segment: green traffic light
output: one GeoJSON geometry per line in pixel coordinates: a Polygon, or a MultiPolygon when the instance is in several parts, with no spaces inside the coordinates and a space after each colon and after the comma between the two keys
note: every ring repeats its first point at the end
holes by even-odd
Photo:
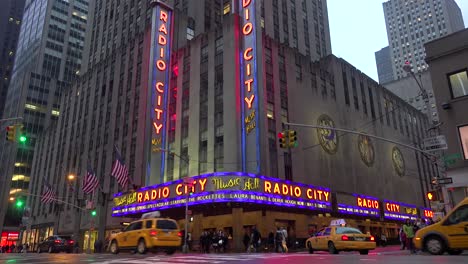
{"type": "Polygon", "coordinates": [[[19,141],[23,143],[27,141],[27,140],[26,136],[23,135],[19,137],[19,141]]]}
{"type": "Polygon", "coordinates": [[[92,212],[91,210],[91,216],[93,216],[93,217],[97,215],[97,213],[94,209],[92,212]]]}
{"type": "Polygon", "coordinates": [[[16,206],[18,207],[22,207],[24,203],[23,201],[19,200],[16,202],[16,206]]]}

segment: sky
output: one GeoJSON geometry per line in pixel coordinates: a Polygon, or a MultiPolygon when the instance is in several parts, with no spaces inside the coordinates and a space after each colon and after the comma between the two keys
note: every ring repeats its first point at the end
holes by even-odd
{"type": "MultiPolygon", "coordinates": [[[[328,13],[330,24],[332,51],[335,56],[342,58],[373,79],[378,82],[377,70],[375,60],[375,52],[387,46],[388,42],[382,3],[388,0],[327,0],[328,9],[328,13]]],[[[468,0],[455,0],[462,11],[465,27],[468,27],[468,0]]]]}

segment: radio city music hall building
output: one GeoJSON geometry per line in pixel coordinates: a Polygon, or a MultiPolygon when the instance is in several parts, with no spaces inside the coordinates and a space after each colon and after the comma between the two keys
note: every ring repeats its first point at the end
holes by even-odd
{"type": "MultiPolygon", "coordinates": [[[[296,22],[289,28],[282,25],[279,33],[275,30],[279,14],[285,18],[282,8],[292,9],[314,21],[315,14],[326,11],[326,1],[295,1],[295,7],[288,1],[285,5],[252,0],[227,1],[220,25],[189,38],[191,20],[182,7],[163,3],[155,4],[151,11],[151,20],[133,44],[136,50],[118,49],[105,60],[91,68],[66,96],[62,105],[64,109],[55,132],[42,138],[38,148],[46,156],[81,175],[85,174],[88,156],[109,199],[94,198],[97,203],[100,229],[91,235],[101,237],[120,228],[120,223],[140,217],[142,213],[159,210],[162,215],[177,219],[182,227],[187,192],[191,192],[189,204],[193,219],[188,227],[196,241],[203,230],[224,229],[233,236],[233,247],[241,249],[244,232],[256,224],[264,238],[278,226],[287,227],[291,238],[303,239],[336,217],[345,218],[352,225],[372,233],[383,232],[396,237],[398,225],[402,220],[430,216],[432,212],[424,206],[424,194],[435,171],[428,160],[412,150],[394,144],[325,129],[293,128],[298,134],[298,147],[288,150],[279,148],[277,133],[284,131],[283,122],[301,123],[354,129],[408,144],[419,142],[424,136],[427,125],[424,115],[382,87],[344,60],[331,55],[328,36],[316,40],[314,30],[296,16],[285,19],[296,22]],[[112,165],[114,143],[121,149],[134,184],[140,187],[133,190],[121,189],[108,174],[112,165]],[[65,150],[62,156],[50,152],[55,144],[63,144],[65,150]],[[190,191],[181,180],[189,176],[194,179],[194,187],[190,191]],[[70,128],[84,133],[70,135],[70,128]],[[312,34],[303,34],[308,26],[312,34]],[[297,36],[295,41],[286,36],[297,36]],[[302,34],[288,32],[296,30],[302,34]]],[[[85,234],[92,221],[84,212],[79,223],[73,223],[74,209],[57,210],[58,219],[69,217],[66,225],[43,211],[48,205],[40,205],[37,200],[31,199],[35,225],[48,223],[62,233],[73,233],[72,225],[85,234]]],[[[58,168],[45,168],[43,157],[35,159],[35,173],[58,168]]],[[[72,201],[80,196],[63,187],[58,194],[72,201]]],[[[328,35],[328,23],[316,22],[325,30],[316,32],[319,36],[328,35]]],[[[57,179],[58,186],[65,186],[65,179],[57,179]]]]}

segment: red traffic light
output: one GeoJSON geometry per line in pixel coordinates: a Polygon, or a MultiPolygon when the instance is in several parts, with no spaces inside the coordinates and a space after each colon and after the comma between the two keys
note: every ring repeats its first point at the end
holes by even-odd
{"type": "Polygon", "coordinates": [[[278,134],[278,138],[280,138],[280,139],[285,137],[284,133],[280,132],[278,134]]]}

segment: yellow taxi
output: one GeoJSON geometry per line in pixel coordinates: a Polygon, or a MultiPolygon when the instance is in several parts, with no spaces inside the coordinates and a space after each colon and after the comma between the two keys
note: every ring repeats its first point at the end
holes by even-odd
{"type": "Polygon", "coordinates": [[[172,254],[181,246],[182,234],[175,220],[167,218],[160,218],[159,212],[154,212],[152,213],[144,214],[141,219],[130,223],[122,232],[115,234],[110,242],[110,252],[117,255],[120,250],[133,250],[141,254],[145,254],[148,250],[157,251],[164,251],[168,254],[172,254]]]}
{"type": "Polygon", "coordinates": [[[416,248],[419,249],[424,249],[428,252],[434,255],[440,255],[446,252],[452,255],[460,255],[464,250],[468,250],[468,197],[461,202],[448,214],[438,222],[423,228],[417,231],[413,240],[416,248]]]}
{"type": "Polygon", "coordinates": [[[369,251],[375,249],[376,245],[374,237],[368,234],[364,234],[359,230],[355,228],[346,226],[346,222],[342,219],[337,220],[333,220],[330,226],[321,230],[312,237],[306,240],[306,247],[311,254],[315,251],[329,251],[330,254],[337,254],[341,251],[358,251],[362,255],[367,255],[369,251]]]}

